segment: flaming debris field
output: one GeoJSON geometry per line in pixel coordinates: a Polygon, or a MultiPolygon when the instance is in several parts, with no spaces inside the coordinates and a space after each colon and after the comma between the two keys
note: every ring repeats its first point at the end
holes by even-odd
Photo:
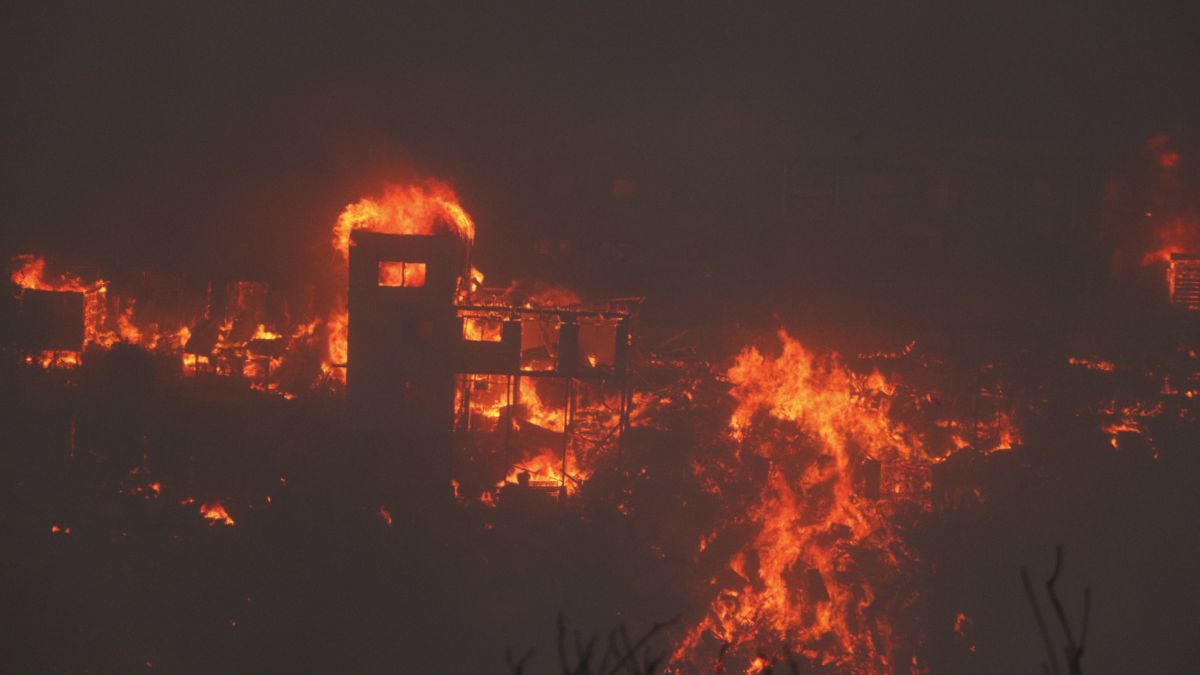
{"type": "MultiPolygon", "coordinates": [[[[441,497],[396,490],[405,457],[429,452],[408,439],[383,456],[344,444],[361,418],[345,401],[349,310],[343,291],[327,309],[264,302],[274,292],[245,282],[207,288],[195,315],[158,311],[157,322],[141,318],[138,297],[111,292],[109,282],[47,273],[44,259],[25,254],[12,260],[17,299],[30,291],[82,296],[78,348],[28,349],[7,367],[16,535],[32,549],[37,566],[11,571],[49,594],[26,634],[43,651],[68,605],[79,600],[103,617],[114,598],[55,585],[50,578],[66,573],[84,588],[106,587],[121,595],[129,632],[113,640],[91,623],[38,660],[63,673],[109,664],[174,672],[227,668],[288,634],[351,627],[358,637],[319,657],[303,650],[293,658],[373,668],[388,650],[374,641],[421,616],[416,633],[445,631],[447,619],[489,626],[506,614],[552,616],[559,603],[583,603],[589,611],[642,621],[686,607],[682,622],[664,632],[668,672],[761,671],[786,661],[817,672],[926,673],[976,664],[979,625],[960,605],[927,590],[953,549],[929,534],[970,525],[1014,498],[1009,482],[1051,486],[1064,468],[1046,455],[1066,439],[1093,463],[1177,462],[1196,420],[1200,371],[1195,342],[1169,337],[1149,362],[1119,360],[1111,353],[1065,354],[1033,363],[1017,349],[977,363],[912,340],[895,349],[848,356],[807,346],[783,328],[738,348],[727,333],[698,330],[643,341],[628,392],[586,383],[585,371],[561,381],[539,377],[562,372],[567,347],[546,337],[543,317],[611,316],[564,289],[484,289],[482,273],[466,262],[452,299],[467,308],[461,339],[502,348],[510,317],[521,316],[520,375],[463,375],[455,386],[454,475],[441,497]],[[162,633],[161,603],[201,603],[162,633]],[[345,613],[361,601],[386,610],[379,624],[365,625],[345,613]],[[574,585],[597,575],[623,591],[594,594],[574,585]],[[322,617],[311,627],[279,620],[297,611],[322,617]],[[314,565],[333,566],[313,579],[314,565]]],[[[441,231],[470,246],[475,226],[447,186],[429,181],[347,205],[334,227],[335,271],[343,284],[356,230],[431,238],[441,231]]],[[[582,342],[584,367],[598,369],[615,358],[596,340],[582,342]]],[[[383,274],[379,287],[424,286],[427,274],[383,274]]],[[[500,630],[484,643],[499,653],[503,643],[531,639],[500,630]]]]}

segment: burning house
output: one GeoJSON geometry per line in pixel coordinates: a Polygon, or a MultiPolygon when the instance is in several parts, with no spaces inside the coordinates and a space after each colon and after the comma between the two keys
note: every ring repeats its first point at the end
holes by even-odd
{"type": "MultiPolygon", "coordinates": [[[[615,393],[613,433],[618,440],[629,420],[630,391],[629,387],[632,313],[624,306],[590,307],[517,306],[506,300],[503,293],[472,288],[468,241],[450,234],[394,234],[362,230],[353,232],[349,251],[348,330],[345,395],[360,426],[390,435],[420,455],[406,459],[406,467],[427,475],[431,485],[448,490],[452,480],[452,443],[457,438],[475,457],[482,443],[497,453],[505,469],[491,483],[513,473],[524,457],[519,440],[530,436],[529,410],[517,413],[517,403],[536,396],[537,383],[554,380],[562,395],[548,407],[559,426],[542,438],[562,437],[551,446],[536,448],[557,459],[539,468],[534,484],[566,493],[568,480],[579,480],[568,471],[580,394],[578,389],[609,384],[615,393]]],[[[480,475],[460,462],[464,472],[480,475]]]]}
{"type": "Polygon", "coordinates": [[[117,294],[108,280],[85,284],[74,277],[48,278],[42,258],[21,257],[12,278],[20,289],[12,346],[44,367],[79,365],[88,351],[123,344],[137,346],[176,363],[185,377],[241,379],[249,387],[290,397],[320,389],[346,398],[355,444],[374,449],[399,494],[415,495],[419,501],[457,494],[492,500],[500,488],[531,488],[562,498],[580,488],[597,456],[615,454],[631,421],[633,336],[637,298],[584,303],[572,292],[551,288],[484,288],[481,273],[470,264],[474,226],[448,187],[433,183],[403,188],[347,206],[334,229],[334,247],[342,257],[340,301],[324,318],[314,317],[310,296],[282,292],[261,281],[208,282],[201,300],[186,300],[180,292],[146,291],[146,280],[117,294]],[[176,299],[175,309],[143,300],[168,295],[176,299]]]}

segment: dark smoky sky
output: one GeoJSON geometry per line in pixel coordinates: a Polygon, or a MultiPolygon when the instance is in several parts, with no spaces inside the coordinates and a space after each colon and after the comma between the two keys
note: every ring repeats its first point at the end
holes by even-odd
{"type": "MultiPolygon", "coordinates": [[[[782,297],[813,309],[855,298],[867,307],[895,307],[896,287],[931,304],[971,305],[970,293],[938,290],[971,282],[984,292],[1005,294],[1015,273],[1039,280],[1062,278],[1062,246],[1094,236],[1103,177],[1153,133],[1185,130],[1199,118],[1196,25],[1182,2],[807,3],[328,3],[167,3],[11,4],[3,21],[3,249],[35,250],[77,265],[174,271],[201,277],[232,274],[297,283],[328,263],[328,230],[342,205],[391,181],[432,174],[453,184],[479,223],[478,262],[498,280],[540,274],[607,293],[730,288],[739,296],[767,297],[759,313],[777,309],[782,297]],[[569,239],[574,247],[566,260],[539,260],[531,241],[569,239]],[[629,195],[614,192],[616,179],[632,181],[629,195]]],[[[1078,243],[1080,266],[1104,258],[1078,243]]],[[[1040,281],[1013,295],[1017,307],[1040,281]]]]}

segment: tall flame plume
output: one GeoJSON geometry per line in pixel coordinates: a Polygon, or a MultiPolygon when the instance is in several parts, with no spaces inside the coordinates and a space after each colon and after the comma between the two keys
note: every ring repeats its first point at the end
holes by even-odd
{"type": "MultiPolygon", "coordinates": [[[[738,455],[734,463],[746,469],[765,463],[768,468],[754,502],[744,514],[730,514],[729,525],[752,525],[755,535],[727,564],[730,582],[723,583],[705,616],[688,631],[675,655],[676,662],[703,663],[702,642],[713,639],[722,645],[722,659],[741,659],[750,664],[747,673],[765,668],[764,650],[792,651],[824,666],[862,673],[923,672],[911,650],[895,638],[894,619],[911,599],[888,591],[914,558],[900,536],[892,515],[901,502],[923,508],[928,496],[898,482],[880,498],[863,495],[858,480],[865,462],[929,465],[938,460],[927,456],[921,438],[889,414],[898,387],[877,371],[862,375],[844,366],[836,354],[816,356],[784,331],[778,332],[782,353],[772,358],[751,347],[743,350],[727,373],[736,405],[728,425],[738,455]]],[[[719,530],[700,543],[702,551],[719,530]]]]}

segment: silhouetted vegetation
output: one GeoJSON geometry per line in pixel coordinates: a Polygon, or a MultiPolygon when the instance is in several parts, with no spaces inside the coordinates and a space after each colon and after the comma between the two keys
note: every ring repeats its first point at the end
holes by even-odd
{"type": "MultiPolygon", "coordinates": [[[[581,631],[568,629],[564,616],[561,612],[557,620],[557,656],[562,675],[651,675],[660,669],[668,652],[653,650],[650,645],[664,629],[679,622],[680,616],[655,624],[635,639],[631,638],[628,628],[623,624],[611,630],[604,642],[600,642],[598,636],[584,637],[581,631]]],[[[511,675],[524,675],[534,656],[534,651],[531,647],[519,657],[515,657],[511,650],[506,654],[506,661],[511,675]]]]}
{"type": "Polygon", "coordinates": [[[1055,648],[1056,642],[1053,638],[1041,611],[1036,594],[1030,581],[1028,570],[1022,567],[1021,574],[1023,585],[1031,606],[1047,652],[1047,660],[1042,664],[1043,672],[1049,675],[1058,675],[1063,672],[1059,662],[1061,657],[1068,675],[1082,675],[1081,662],[1084,653],[1088,634],[1091,606],[1091,587],[1084,588],[1084,604],[1082,616],[1082,628],[1077,639],[1056,589],[1063,565],[1063,551],[1061,545],[1056,548],[1056,559],[1053,571],[1045,583],[1045,590],[1061,630],[1063,643],[1060,654],[1055,648]]]}

